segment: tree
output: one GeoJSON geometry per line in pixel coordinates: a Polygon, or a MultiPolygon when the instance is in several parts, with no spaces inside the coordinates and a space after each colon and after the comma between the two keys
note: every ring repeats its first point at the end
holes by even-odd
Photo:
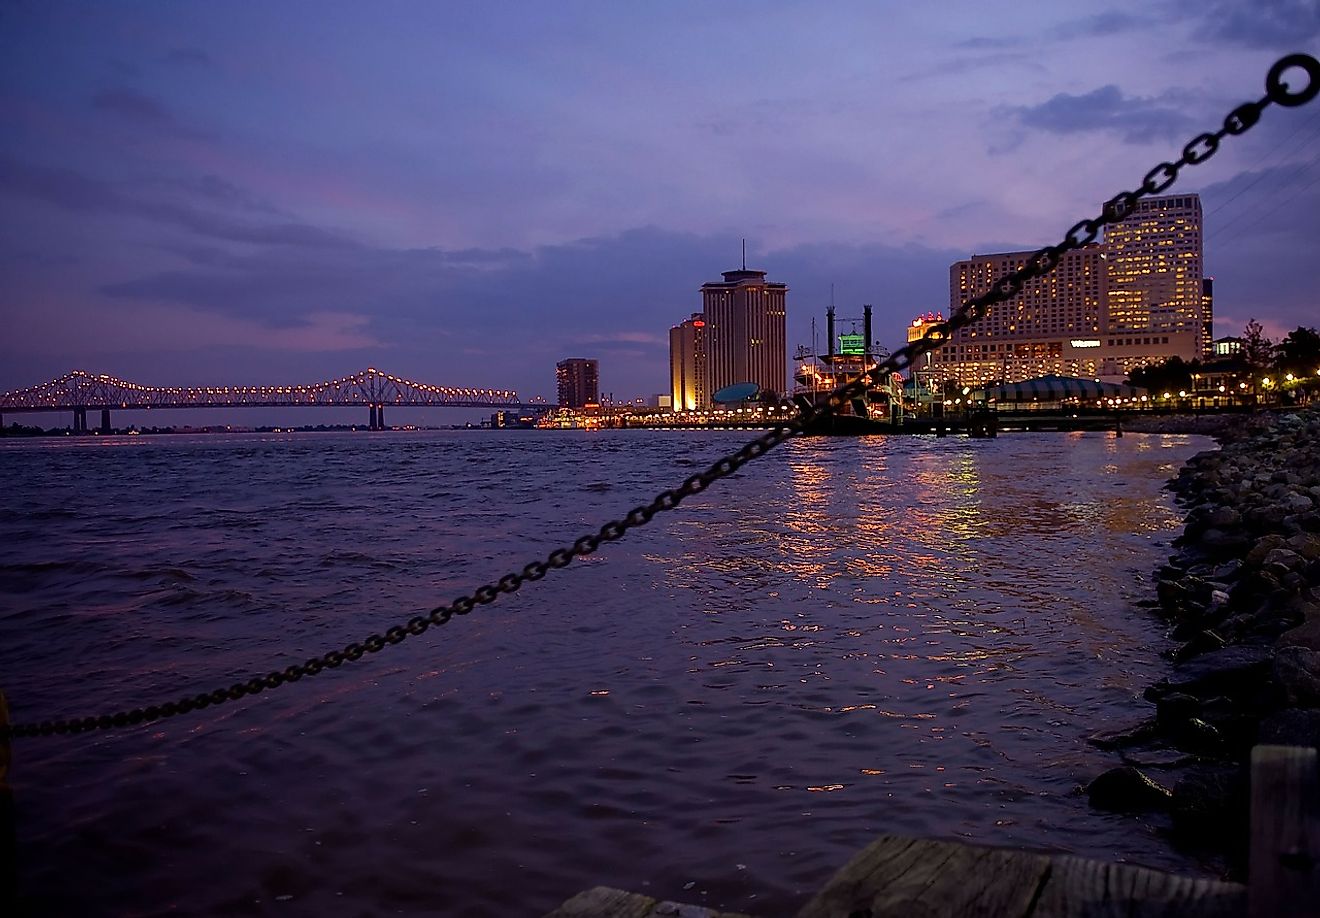
{"type": "Polygon", "coordinates": [[[1277,369],[1282,374],[1290,373],[1299,378],[1320,375],[1320,333],[1316,329],[1299,326],[1285,337],[1277,347],[1277,369]]]}
{"type": "Polygon", "coordinates": [[[1276,347],[1272,341],[1264,335],[1263,326],[1253,317],[1245,326],[1242,348],[1242,356],[1255,375],[1260,375],[1268,371],[1273,366],[1276,347]]]}
{"type": "Polygon", "coordinates": [[[1140,367],[1131,371],[1128,381],[1131,385],[1146,389],[1157,398],[1159,393],[1166,391],[1174,392],[1191,390],[1193,386],[1192,374],[1201,368],[1198,360],[1184,361],[1181,357],[1173,356],[1163,362],[1140,367]]]}
{"type": "MultiPolygon", "coordinates": [[[[1249,369],[1253,396],[1259,398],[1264,381],[1269,378],[1274,364],[1275,346],[1271,340],[1265,336],[1261,324],[1253,317],[1245,326],[1242,342],[1242,356],[1249,369]]],[[[1268,392],[1273,389],[1272,385],[1264,388],[1268,392]]]]}

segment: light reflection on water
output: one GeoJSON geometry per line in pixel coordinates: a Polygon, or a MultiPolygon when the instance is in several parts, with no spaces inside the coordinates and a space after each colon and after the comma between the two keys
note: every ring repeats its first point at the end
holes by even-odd
{"type": "MultiPolygon", "coordinates": [[[[1074,787],[1112,762],[1081,741],[1105,720],[1133,717],[1140,688],[1163,673],[1158,625],[1134,608],[1180,519],[1160,484],[1207,441],[1186,437],[1030,434],[985,441],[917,439],[796,440],[617,545],[447,628],[315,681],[141,731],[20,743],[16,771],[24,878],[38,913],[263,914],[281,903],[330,913],[535,914],[598,882],[762,915],[788,913],[857,848],[884,831],[1064,850],[1190,871],[1143,823],[1090,811],[1074,787]]],[[[737,432],[559,432],[135,438],[0,444],[0,471],[13,486],[0,494],[0,537],[10,549],[0,569],[0,671],[18,718],[76,715],[159,700],[293,662],[407,618],[595,528],[743,441],[737,432]]]]}

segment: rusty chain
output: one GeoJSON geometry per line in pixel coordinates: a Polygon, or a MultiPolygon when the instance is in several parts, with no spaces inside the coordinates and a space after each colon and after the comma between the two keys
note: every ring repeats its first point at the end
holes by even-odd
{"type": "Polygon", "coordinates": [[[1025,284],[1054,270],[1063,254],[1096,241],[1102,227],[1126,218],[1140,199],[1169,189],[1185,166],[1201,164],[1216,153],[1223,139],[1250,131],[1271,102],[1288,108],[1304,105],[1320,93],[1320,62],[1306,54],[1290,54],[1277,61],[1267,73],[1265,96],[1232,109],[1219,130],[1200,134],[1185,145],[1178,161],[1161,163],[1148,172],[1137,190],[1120,192],[1106,202],[1098,216],[1080,221],[1067,231],[1060,243],[1036,250],[1021,267],[997,279],[986,293],[966,302],[946,321],[932,326],[925,335],[832,391],[822,403],[808,407],[682,482],[573,543],[450,602],[338,650],[224,687],[156,705],[96,716],[0,726],[0,741],[15,737],[75,734],[152,722],[254,695],[339,667],[448,622],[519,588],[598,550],[602,544],[620,540],[629,530],[646,524],[658,514],[669,511],[805,429],[821,422],[886,375],[907,368],[915,359],[940,347],[957,330],[985,316],[991,306],[1011,299],[1021,293],[1025,284]],[[1299,89],[1290,89],[1283,76],[1295,67],[1305,71],[1309,82],[1299,89]]]}

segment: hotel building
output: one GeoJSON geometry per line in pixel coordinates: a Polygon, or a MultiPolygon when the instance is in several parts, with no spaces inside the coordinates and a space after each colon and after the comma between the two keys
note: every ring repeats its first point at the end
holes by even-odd
{"type": "Polygon", "coordinates": [[[1204,282],[1202,216],[1199,195],[1168,195],[1141,200],[1128,218],[1106,229],[1105,241],[1108,264],[1108,331],[1119,337],[1191,333],[1195,337],[1197,356],[1209,355],[1212,343],[1212,305],[1204,282]]]}
{"type": "Polygon", "coordinates": [[[594,359],[570,358],[559,362],[556,366],[558,393],[558,406],[566,408],[582,408],[589,404],[595,405],[599,404],[598,360],[594,359]]]}
{"type": "Polygon", "coordinates": [[[766,272],[744,269],[723,273],[723,282],[706,283],[701,287],[705,333],[707,398],[731,384],[755,382],[761,390],[783,394],[787,391],[786,304],[787,285],[765,281],[766,272]]]}
{"type": "MultiPolygon", "coordinates": [[[[931,371],[966,385],[1017,381],[1052,374],[1090,378],[1122,379],[1134,368],[1178,356],[1186,360],[1204,358],[1211,343],[1212,282],[1202,276],[1201,204],[1195,194],[1144,199],[1129,218],[1111,229],[1104,243],[1091,244],[1064,254],[1054,272],[1027,283],[1017,298],[991,307],[986,317],[953,333],[948,343],[933,354],[931,371]]],[[[1032,251],[977,256],[950,266],[950,313],[989,289],[995,280],[1025,264],[1032,251]]],[[[908,330],[909,338],[928,323],[918,318],[908,330]]]]}
{"type": "Polygon", "coordinates": [[[702,313],[693,313],[690,318],[670,329],[669,339],[670,345],[671,407],[673,411],[703,410],[710,407],[707,385],[706,322],[702,313]]]}

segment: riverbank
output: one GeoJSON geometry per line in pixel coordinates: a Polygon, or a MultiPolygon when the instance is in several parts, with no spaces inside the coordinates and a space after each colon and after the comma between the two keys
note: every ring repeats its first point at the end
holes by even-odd
{"type": "Polygon", "coordinates": [[[1157,598],[1148,602],[1167,622],[1177,646],[1167,654],[1176,662],[1174,674],[1145,690],[1154,711],[1134,727],[1093,736],[1094,744],[1118,751],[1125,764],[1100,775],[1088,788],[1092,804],[1102,809],[1169,813],[1175,840],[1182,846],[1226,858],[1230,874],[1240,876],[1245,866],[1248,801],[1248,761],[1252,746],[1260,743],[1320,747],[1320,411],[1249,416],[1194,418],[1221,441],[1222,448],[1192,456],[1169,486],[1187,511],[1183,534],[1175,543],[1177,551],[1157,574],[1157,598]]]}
{"type": "Polygon", "coordinates": [[[1122,419],[1123,430],[1134,433],[1167,433],[1192,434],[1212,437],[1222,442],[1231,442],[1257,435],[1270,428],[1280,416],[1273,412],[1190,413],[1165,415],[1136,414],[1126,415],[1122,419]]]}

